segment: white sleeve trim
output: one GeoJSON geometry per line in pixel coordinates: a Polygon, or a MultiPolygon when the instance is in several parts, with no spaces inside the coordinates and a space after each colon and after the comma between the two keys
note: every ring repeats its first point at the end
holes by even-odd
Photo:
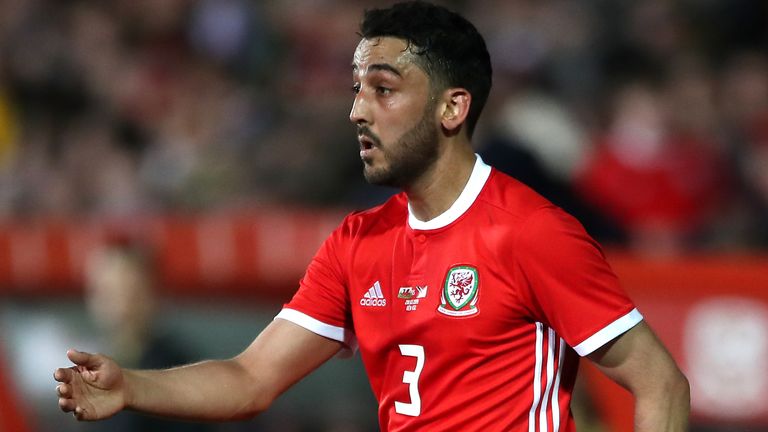
{"type": "Polygon", "coordinates": [[[283,308],[274,319],[284,319],[302,327],[314,333],[327,338],[343,343],[345,347],[342,351],[341,356],[345,357],[352,354],[356,351],[358,346],[355,334],[351,331],[345,328],[327,324],[301,312],[293,309],[283,308]]]}
{"type": "Polygon", "coordinates": [[[605,327],[574,347],[574,350],[582,357],[588,355],[625,332],[632,328],[643,320],[642,314],[635,308],[627,314],[621,317],[605,327]]]}

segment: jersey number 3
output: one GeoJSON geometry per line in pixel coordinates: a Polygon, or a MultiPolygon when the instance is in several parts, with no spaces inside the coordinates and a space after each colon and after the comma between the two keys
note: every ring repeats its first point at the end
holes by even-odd
{"type": "Polygon", "coordinates": [[[421,400],[418,388],[418,381],[423,369],[425,358],[424,348],[420,345],[414,345],[400,344],[399,348],[402,356],[416,357],[416,368],[412,371],[404,371],[402,382],[409,385],[410,402],[406,403],[395,401],[395,412],[399,414],[410,416],[419,416],[421,409],[421,400]]]}

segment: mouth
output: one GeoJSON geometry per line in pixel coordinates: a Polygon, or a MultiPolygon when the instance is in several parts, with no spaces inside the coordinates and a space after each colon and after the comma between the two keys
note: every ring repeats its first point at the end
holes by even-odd
{"type": "Polygon", "coordinates": [[[358,127],[357,133],[358,143],[359,141],[360,155],[361,159],[367,164],[372,163],[375,153],[381,149],[381,143],[378,137],[366,126],[358,127]]]}
{"type": "Polygon", "coordinates": [[[358,139],[360,146],[360,148],[361,152],[371,150],[375,147],[375,143],[370,137],[363,135],[358,135],[358,139]]]}

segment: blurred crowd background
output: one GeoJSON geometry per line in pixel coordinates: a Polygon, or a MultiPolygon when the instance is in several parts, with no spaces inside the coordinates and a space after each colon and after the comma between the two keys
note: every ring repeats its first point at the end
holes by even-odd
{"type": "MultiPolygon", "coordinates": [[[[355,136],[348,115],[352,98],[350,63],[362,9],[392,2],[337,0],[0,0],[0,220],[83,220],[169,213],[199,214],[213,211],[270,207],[357,209],[381,202],[393,191],[364,184],[355,136]]],[[[589,232],[604,244],[645,256],[664,257],[695,253],[765,253],[768,249],[768,4],[762,0],[459,0],[441,2],[465,14],[486,38],[494,65],[494,86],[473,143],[486,161],[516,176],[582,220],[589,232]]],[[[30,305],[5,299],[6,336],[30,305]]],[[[238,345],[258,332],[251,326],[238,345]]],[[[232,312],[214,316],[232,319],[232,312]]],[[[348,423],[337,430],[355,430],[348,423]]]]}
{"type": "MultiPolygon", "coordinates": [[[[355,33],[362,9],[375,5],[369,1],[121,0],[85,1],[3,0],[0,6],[0,214],[5,217],[53,216],[92,216],[259,205],[267,203],[359,207],[380,201],[382,193],[363,186],[354,135],[347,119],[351,98],[350,54],[358,41],[355,33]]],[[[479,152],[580,216],[600,240],[661,252],[704,248],[763,249],[768,245],[768,77],[766,3],[758,0],[526,1],[481,0],[446,2],[473,20],[487,39],[494,63],[494,88],[475,141],[479,152]]]]}

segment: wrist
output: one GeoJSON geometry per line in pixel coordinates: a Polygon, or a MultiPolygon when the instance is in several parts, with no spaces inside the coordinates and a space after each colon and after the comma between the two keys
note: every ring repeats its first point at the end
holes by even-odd
{"type": "Polygon", "coordinates": [[[124,369],[122,370],[123,380],[122,390],[123,404],[123,409],[136,409],[136,394],[137,382],[139,379],[138,372],[134,370],[124,369]]]}

